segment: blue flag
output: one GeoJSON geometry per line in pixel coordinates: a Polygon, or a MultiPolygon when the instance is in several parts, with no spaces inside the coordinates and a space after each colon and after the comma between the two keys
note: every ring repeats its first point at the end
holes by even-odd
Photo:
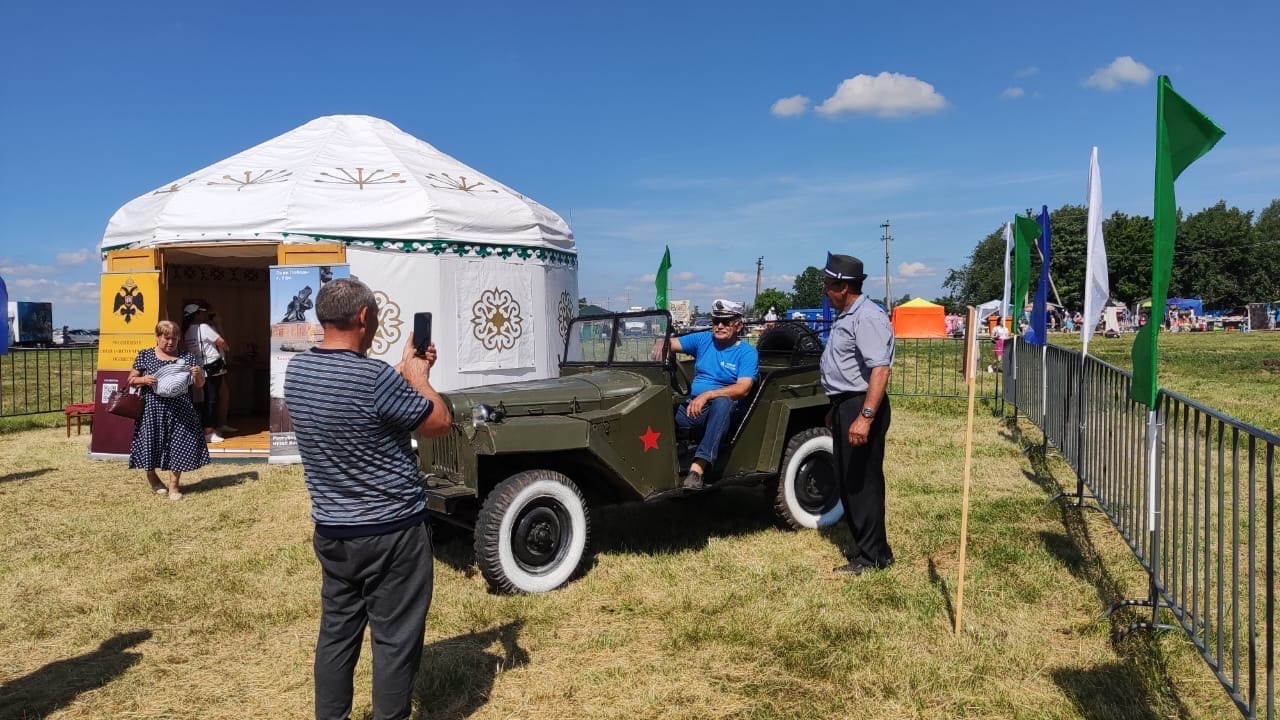
{"type": "Polygon", "coordinates": [[[1037,217],[1041,230],[1038,246],[1042,257],[1040,276],[1034,297],[1029,326],[1025,338],[1027,343],[1034,346],[1042,346],[1047,344],[1047,301],[1051,255],[1049,212],[1047,206],[1042,206],[1042,213],[1037,217]]]}
{"type": "Polygon", "coordinates": [[[3,309],[6,315],[6,321],[0,331],[0,355],[7,354],[9,347],[10,340],[9,335],[9,325],[7,320],[8,306],[8,301],[7,288],[2,277],[0,277],[0,309],[3,309]]]}

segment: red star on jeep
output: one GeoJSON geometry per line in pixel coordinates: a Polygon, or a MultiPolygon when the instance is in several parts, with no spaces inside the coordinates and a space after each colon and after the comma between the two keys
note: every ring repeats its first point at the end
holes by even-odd
{"type": "Polygon", "coordinates": [[[639,438],[643,444],[643,451],[646,452],[651,449],[658,449],[658,440],[662,434],[653,430],[651,426],[647,426],[645,433],[639,436],[639,438]]]}

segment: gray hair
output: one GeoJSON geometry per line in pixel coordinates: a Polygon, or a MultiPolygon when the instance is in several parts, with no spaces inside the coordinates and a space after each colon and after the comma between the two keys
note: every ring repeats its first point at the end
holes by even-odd
{"type": "Polygon", "coordinates": [[[317,317],[322,325],[331,325],[342,330],[348,330],[354,328],[360,308],[368,308],[373,315],[377,316],[377,305],[373,292],[367,285],[353,278],[331,280],[323,285],[316,297],[315,308],[317,317]]]}

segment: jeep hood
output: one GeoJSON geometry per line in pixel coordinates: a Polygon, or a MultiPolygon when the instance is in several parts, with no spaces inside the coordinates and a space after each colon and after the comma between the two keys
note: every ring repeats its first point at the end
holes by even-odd
{"type": "Polygon", "coordinates": [[[479,404],[485,404],[502,410],[506,416],[571,414],[609,407],[639,392],[649,384],[642,375],[614,368],[596,371],[562,377],[465,388],[441,394],[451,406],[455,422],[469,422],[473,408],[479,404]]]}

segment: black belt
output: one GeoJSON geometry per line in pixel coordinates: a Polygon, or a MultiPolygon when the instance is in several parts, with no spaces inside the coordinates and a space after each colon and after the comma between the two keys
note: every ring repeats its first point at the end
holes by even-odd
{"type": "Polygon", "coordinates": [[[865,397],[867,391],[862,391],[860,392],[844,392],[828,395],[830,402],[834,405],[839,404],[851,399],[865,397]]]}

